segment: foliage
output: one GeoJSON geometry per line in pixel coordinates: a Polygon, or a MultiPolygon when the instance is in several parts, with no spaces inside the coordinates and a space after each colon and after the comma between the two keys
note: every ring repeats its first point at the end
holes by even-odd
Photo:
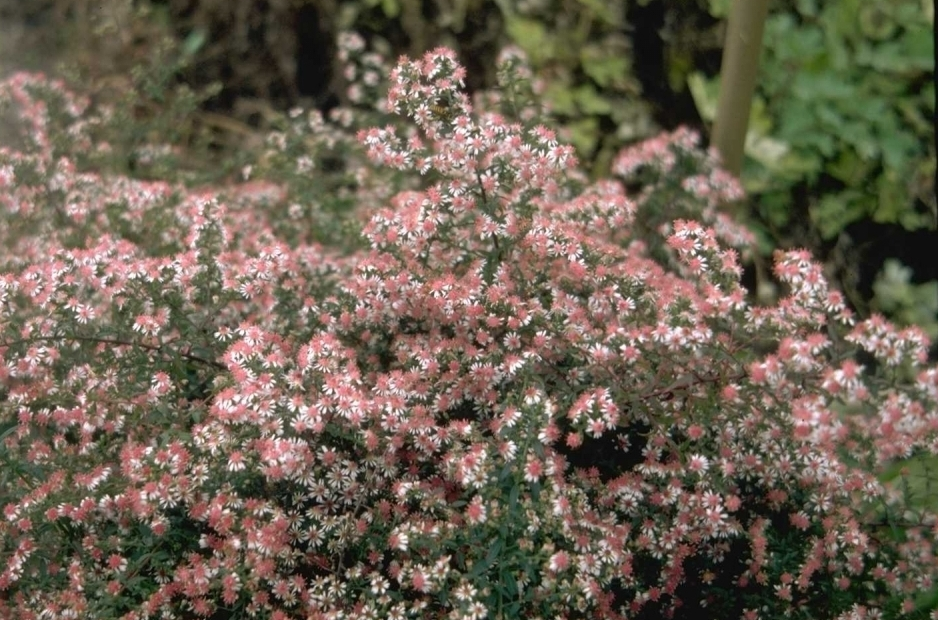
{"type": "MultiPolygon", "coordinates": [[[[935,212],[916,205],[916,201],[930,201],[933,193],[926,170],[933,170],[934,154],[930,149],[934,93],[929,76],[934,72],[932,34],[919,0],[863,2],[853,1],[820,4],[810,1],[796,2],[796,10],[775,12],[767,23],[760,83],[761,100],[754,116],[753,137],[749,151],[762,167],[750,169],[748,189],[769,195],[762,202],[767,222],[782,227],[793,215],[787,207],[787,195],[774,200],[771,195],[805,178],[816,187],[823,178],[836,182],[840,190],[824,192],[822,201],[812,206],[811,217],[824,239],[838,236],[850,223],[866,217],[882,223],[899,223],[910,230],[934,224],[935,212]],[[758,139],[770,136],[777,150],[771,155],[758,148],[758,139]]],[[[698,98],[703,104],[708,97],[698,86],[698,98]]]]}
{"type": "Polygon", "coordinates": [[[938,282],[934,281],[918,285],[912,283],[912,271],[907,267],[903,267],[897,260],[891,259],[885,262],[884,268],[873,284],[874,294],[874,307],[885,314],[894,318],[903,325],[920,325],[931,338],[938,338],[938,282]]]}
{"type": "MultiPolygon", "coordinates": [[[[47,10],[18,8],[24,18],[44,20],[70,34],[66,47],[70,60],[79,60],[84,74],[118,83],[125,95],[136,91],[120,77],[129,74],[127,59],[148,64],[158,59],[139,57],[140,50],[157,48],[183,50],[187,63],[174,67],[174,80],[197,92],[207,85],[218,85],[202,103],[202,111],[215,109],[255,125],[276,109],[284,109],[313,100],[320,109],[348,103],[341,95],[341,62],[331,45],[338,33],[351,28],[368,34],[368,40],[396,53],[419,54],[437,45],[448,44],[477,62],[474,90],[491,87],[496,78],[491,70],[498,49],[510,42],[527,51],[546,91],[542,99],[564,121],[571,140],[585,157],[598,157],[607,168],[613,153],[625,142],[648,137],[655,129],[631,66],[633,54],[625,14],[627,5],[569,0],[538,2],[507,0],[487,4],[476,0],[438,0],[431,9],[416,0],[366,0],[338,3],[333,0],[305,0],[259,4],[241,0],[211,0],[195,3],[184,0],[133,2],[129,0],[106,0],[90,19],[85,1],[73,6],[75,25],[68,28],[56,18],[69,10],[68,3],[51,0],[47,10]]],[[[243,129],[229,122],[215,129],[232,131],[237,138],[243,129]]],[[[210,114],[202,114],[200,122],[219,120],[210,114]]]]}
{"type": "MultiPolygon", "coordinates": [[[[95,151],[86,103],[37,76],[17,75],[0,85],[0,104],[11,107],[26,126],[24,147],[0,149],[0,287],[0,504],[0,617],[339,618],[699,617],[702,612],[746,618],[921,618],[932,603],[915,598],[938,574],[932,510],[908,522],[903,495],[875,475],[899,459],[936,450],[938,369],[925,366],[926,337],[917,328],[897,329],[878,317],[857,324],[806,251],[778,253],[775,271],[789,293],[774,307],[747,303],[737,251],[747,251],[753,236],[717,212],[717,204],[739,197],[740,188],[685,129],[619,152],[612,167],[622,180],[588,181],[572,154],[519,98],[528,74],[517,51],[505,56],[503,91],[480,100],[513,105],[527,122],[474,106],[462,91],[466,72],[447,49],[396,65],[383,109],[409,119],[362,130],[355,173],[316,165],[339,135],[356,127],[353,112],[328,119],[293,113],[256,168],[302,188],[297,204],[321,205],[343,182],[363,224],[366,247],[348,256],[329,250],[301,227],[318,226],[322,219],[283,221],[282,192],[244,184],[215,190],[80,170],[76,155],[95,151]]],[[[362,48],[347,38],[350,62],[362,48]]]]}
{"type": "MultiPolygon", "coordinates": [[[[809,220],[818,245],[845,248],[851,246],[853,223],[897,224],[908,230],[938,226],[933,175],[935,160],[931,119],[934,113],[932,16],[928,17],[920,0],[851,1],[828,3],[805,0],[779,6],[768,19],[759,85],[745,148],[750,162],[743,175],[756,212],[752,223],[762,227],[763,247],[768,249],[792,239],[804,244],[801,218],[809,220]]],[[[896,320],[905,321],[912,317],[922,325],[934,325],[937,318],[930,302],[910,312],[905,301],[877,297],[869,307],[889,312],[896,320]]],[[[699,72],[688,81],[702,115],[711,120],[718,90],[717,78],[709,79],[699,72]]],[[[837,252],[831,255],[832,270],[838,272],[853,301],[866,311],[866,304],[852,289],[851,262],[869,260],[864,257],[847,259],[837,252]]],[[[874,292],[886,291],[881,285],[874,292]]]]}
{"type": "Polygon", "coordinates": [[[496,1],[505,21],[506,33],[512,42],[526,52],[533,68],[543,81],[543,100],[567,131],[570,140],[580,155],[589,161],[596,160],[607,166],[614,152],[624,143],[648,137],[654,129],[649,107],[640,100],[641,87],[633,73],[635,56],[631,40],[625,35],[627,3],[610,3],[591,1],[520,2],[516,0],[496,1]]]}

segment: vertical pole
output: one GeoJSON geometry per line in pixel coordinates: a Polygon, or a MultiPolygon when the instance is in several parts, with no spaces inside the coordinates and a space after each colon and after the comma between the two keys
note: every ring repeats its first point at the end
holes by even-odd
{"type": "MultiPolygon", "coordinates": [[[[934,67],[938,70],[938,18],[938,0],[933,0],[932,18],[933,28],[934,67]]],[[[938,161],[936,165],[934,180],[935,206],[933,213],[934,217],[934,227],[938,229],[938,161]]],[[[937,155],[938,153],[938,106],[936,106],[933,116],[934,138],[934,143],[937,155]]],[[[933,78],[937,93],[938,91],[938,71],[933,71],[933,78]]]]}
{"type": "Polygon", "coordinates": [[[712,142],[721,155],[724,169],[738,177],[742,168],[744,147],[751,105],[755,89],[765,21],[767,16],[769,0],[733,0],[733,4],[729,15],[721,67],[720,90],[717,113],[713,129],[712,142]]]}

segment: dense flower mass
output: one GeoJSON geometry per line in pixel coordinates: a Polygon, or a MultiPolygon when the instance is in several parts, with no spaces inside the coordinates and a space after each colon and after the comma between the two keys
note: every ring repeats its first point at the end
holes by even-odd
{"type": "MultiPolygon", "coordinates": [[[[927,367],[926,340],[918,329],[897,330],[878,317],[857,322],[805,252],[778,253],[775,274],[788,293],[775,306],[753,306],[739,279],[752,236],[716,209],[740,191],[689,131],[679,131],[623,152],[613,166],[620,179],[588,182],[550,128],[475,108],[461,90],[464,72],[451,51],[441,49],[397,64],[384,108],[411,120],[360,131],[359,138],[380,182],[360,182],[365,250],[342,256],[308,240],[281,238],[273,204],[290,194],[251,187],[198,190],[80,170],[74,158],[94,147],[89,113],[57,84],[20,74],[0,85],[0,102],[27,123],[23,143],[0,154],[0,350],[0,618],[512,619],[517,618],[898,618],[927,612],[936,573],[936,515],[905,486],[877,476],[903,458],[938,454],[938,369],[927,367]],[[379,186],[401,188],[381,206],[379,186]]],[[[334,141],[342,127],[317,118],[309,129],[334,141]]],[[[310,158],[290,164],[309,175],[321,174],[310,158]]],[[[361,52],[361,40],[349,37],[345,58],[361,52]]]]}

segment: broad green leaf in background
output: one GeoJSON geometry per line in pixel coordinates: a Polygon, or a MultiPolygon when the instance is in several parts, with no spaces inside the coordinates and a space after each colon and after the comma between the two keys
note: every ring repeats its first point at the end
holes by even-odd
{"type": "Polygon", "coordinates": [[[611,111],[611,105],[596,89],[589,85],[583,85],[574,90],[574,98],[580,110],[586,115],[609,114],[611,111]]]}
{"type": "Polygon", "coordinates": [[[722,19],[728,16],[732,1],[733,0],[708,0],[708,11],[714,18],[722,19]]]}
{"type": "Polygon", "coordinates": [[[786,113],[780,118],[778,128],[778,137],[784,140],[795,141],[801,136],[814,128],[817,122],[813,111],[813,107],[809,102],[796,100],[791,100],[786,109],[786,113]]]}
{"type": "Polygon", "coordinates": [[[848,145],[862,158],[868,160],[875,158],[880,153],[880,148],[877,140],[868,124],[851,118],[841,118],[838,123],[840,130],[840,135],[844,138],[844,142],[848,145]]]}
{"type": "Polygon", "coordinates": [[[596,144],[599,136],[599,122],[597,118],[585,118],[567,123],[570,134],[569,138],[573,145],[579,152],[588,153],[592,151],[596,144]]]}
{"type": "Polygon", "coordinates": [[[935,16],[934,14],[935,4],[930,0],[921,0],[922,13],[925,17],[929,24],[933,24],[935,16]]]}
{"type": "Polygon", "coordinates": [[[577,103],[573,92],[567,85],[557,82],[553,82],[547,86],[545,93],[545,97],[550,103],[551,111],[556,114],[564,116],[574,116],[577,111],[577,103]]]}
{"type": "Polygon", "coordinates": [[[904,215],[909,211],[908,204],[908,195],[904,183],[900,181],[895,170],[887,169],[879,178],[877,183],[878,195],[878,204],[873,213],[873,220],[880,223],[900,223],[904,215]]]}
{"type": "Polygon", "coordinates": [[[784,159],[790,152],[789,146],[785,142],[763,135],[758,135],[756,131],[747,132],[745,147],[745,154],[755,160],[768,169],[773,170],[780,168],[783,164],[784,159]]]}
{"type": "Polygon", "coordinates": [[[818,103],[829,101],[848,99],[856,95],[856,87],[848,80],[831,72],[817,72],[801,71],[796,74],[791,85],[791,95],[802,100],[818,103]]]}
{"type": "Polygon", "coordinates": [[[812,222],[824,239],[831,239],[837,236],[846,226],[867,216],[874,201],[869,195],[861,191],[851,189],[835,194],[827,194],[809,208],[812,222]]]}
{"type": "Polygon", "coordinates": [[[857,15],[857,20],[859,24],[859,30],[865,37],[875,40],[884,40],[888,39],[894,35],[898,29],[898,25],[886,6],[882,4],[872,2],[861,7],[857,15]]]}
{"type": "Polygon", "coordinates": [[[554,55],[553,45],[545,27],[540,21],[517,16],[507,17],[507,29],[510,36],[529,56],[532,62],[537,64],[554,55]]]}
{"type": "Polygon", "coordinates": [[[909,30],[898,42],[901,50],[907,61],[905,70],[934,71],[934,58],[933,54],[934,40],[931,29],[920,27],[909,30]]]}
{"type": "Polygon", "coordinates": [[[827,172],[836,179],[848,186],[855,186],[861,184],[873,168],[873,163],[871,159],[860,157],[855,151],[847,150],[842,150],[837,159],[828,164],[826,168],[827,172]]]}
{"type": "Polygon", "coordinates": [[[580,52],[580,62],[585,73],[600,87],[606,87],[624,78],[629,72],[629,64],[627,59],[621,56],[612,56],[600,47],[593,45],[586,45],[580,52]]]}
{"type": "Polygon", "coordinates": [[[687,85],[691,94],[698,112],[705,122],[712,123],[716,116],[717,106],[719,98],[719,82],[718,78],[707,78],[702,72],[694,72],[687,77],[687,85]]]}
{"type": "Polygon", "coordinates": [[[617,21],[615,12],[611,10],[609,3],[604,0],[577,0],[579,4],[585,7],[589,11],[591,15],[604,22],[610,24],[616,24],[617,21]]]}
{"type": "Polygon", "coordinates": [[[400,14],[401,8],[400,4],[395,0],[381,0],[381,4],[382,10],[385,16],[390,19],[394,19],[400,14]]]}
{"type": "Polygon", "coordinates": [[[874,297],[873,304],[874,308],[893,317],[903,325],[919,325],[933,339],[938,337],[938,280],[920,284],[912,283],[912,270],[894,259],[887,259],[873,284],[874,297]]]}
{"type": "Polygon", "coordinates": [[[795,2],[798,13],[806,17],[814,17],[819,13],[818,0],[797,0],[795,2]]]}

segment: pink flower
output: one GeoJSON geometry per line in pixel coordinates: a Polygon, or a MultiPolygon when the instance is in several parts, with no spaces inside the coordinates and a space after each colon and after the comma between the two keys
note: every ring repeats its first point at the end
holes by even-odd
{"type": "Polygon", "coordinates": [[[548,562],[548,568],[550,571],[555,573],[564,571],[570,566],[570,560],[568,555],[565,551],[560,551],[551,556],[548,562]]]}

